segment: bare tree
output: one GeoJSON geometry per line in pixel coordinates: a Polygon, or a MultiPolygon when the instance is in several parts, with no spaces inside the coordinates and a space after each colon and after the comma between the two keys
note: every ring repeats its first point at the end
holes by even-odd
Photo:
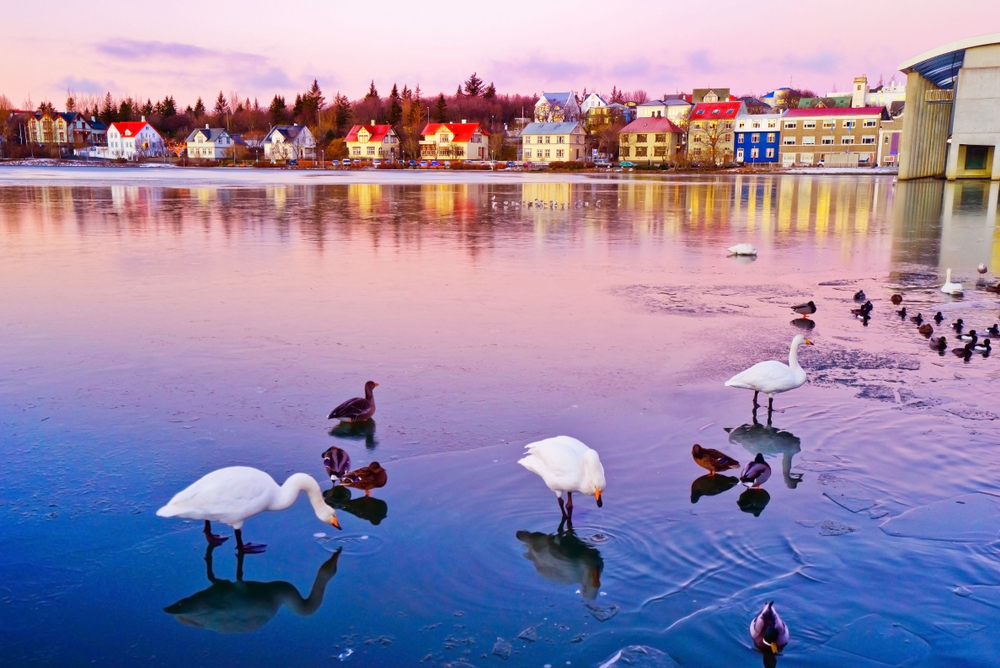
{"type": "Polygon", "coordinates": [[[728,145],[731,140],[733,132],[731,121],[721,120],[699,120],[690,122],[689,135],[689,158],[692,162],[705,164],[720,165],[733,159],[728,145]]]}

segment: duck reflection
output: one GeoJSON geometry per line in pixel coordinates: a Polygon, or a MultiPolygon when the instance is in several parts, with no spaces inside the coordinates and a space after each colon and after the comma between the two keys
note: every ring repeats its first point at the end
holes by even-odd
{"type": "Polygon", "coordinates": [[[801,317],[803,318],[796,318],[791,320],[790,324],[796,327],[807,331],[812,330],[815,326],[815,321],[807,318],[801,317]]]}
{"type": "Polygon", "coordinates": [[[565,531],[560,530],[555,534],[547,534],[539,532],[518,531],[515,537],[527,546],[527,551],[523,556],[532,562],[540,575],[547,580],[559,584],[578,584],[583,598],[587,600],[595,600],[600,588],[600,576],[603,570],[603,560],[598,550],[577,537],[573,530],[565,531]]]}
{"type": "Polygon", "coordinates": [[[753,413],[753,423],[725,429],[728,434],[730,443],[742,445],[752,456],[762,452],[765,456],[778,454],[782,454],[782,472],[786,486],[791,489],[795,489],[804,476],[791,472],[793,456],[801,450],[801,440],[790,432],[773,427],[769,413],[766,425],[762,425],[757,418],[756,409],[753,413]]]}
{"type": "Polygon", "coordinates": [[[338,485],[323,492],[324,499],[328,505],[338,510],[342,510],[374,525],[378,525],[387,517],[388,507],[386,501],[369,496],[361,496],[353,499],[349,488],[338,485]]]}
{"type": "Polygon", "coordinates": [[[719,474],[712,475],[706,474],[694,480],[691,485],[691,504],[697,503],[700,498],[707,496],[714,496],[729,490],[736,485],[739,481],[738,477],[719,474]]]}
{"type": "Polygon", "coordinates": [[[342,422],[330,429],[329,435],[338,438],[359,441],[364,440],[366,449],[370,451],[374,450],[378,444],[376,437],[376,423],[374,419],[370,419],[355,423],[349,422],[342,422]]]}
{"type": "Polygon", "coordinates": [[[760,516],[770,500],[770,496],[768,492],[762,488],[747,488],[740,496],[737,502],[741,511],[752,514],[756,517],[760,516]]]}
{"type": "Polygon", "coordinates": [[[299,616],[309,616],[316,612],[322,604],[326,586],[336,573],[341,549],[337,550],[318,570],[308,598],[302,598],[295,586],[285,581],[259,582],[243,581],[243,568],[244,554],[237,554],[236,582],[217,578],[213,571],[213,552],[217,546],[210,545],[205,554],[207,577],[212,585],[163,609],[185,625],[201,628],[224,634],[236,634],[253,632],[267,624],[277,613],[282,606],[286,605],[299,616]]]}

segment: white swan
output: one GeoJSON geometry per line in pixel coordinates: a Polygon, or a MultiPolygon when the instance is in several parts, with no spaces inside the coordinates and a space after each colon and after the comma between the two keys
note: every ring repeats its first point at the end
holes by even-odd
{"type": "Polygon", "coordinates": [[[951,295],[960,296],[963,294],[963,288],[961,283],[952,282],[951,277],[951,270],[949,267],[946,271],[946,280],[940,289],[943,292],[951,295]]]}
{"type": "Polygon", "coordinates": [[[572,493],[577,492],[595,496],[598,507],[603,507],[601,496],[606,485],[605,474],[598,453],[577,439],[566,436],[558,436],[525,445],[526,455],[517,462],[527,469],[540,476],[548,487],[556,494],[564,520],[572,521],[572,493]],[[562,497],[563,492],[567,493],[568,501],[564,504],[562,497]]]}
{"type": "Polygon", "coordinates": [[[741,243],[727,248],[729,255],[742,256],[756,256],[758,252],[754,246],[746,243],[741,243]]]}
{"type": "Polygon", "coordinates": [[[236,466],[219,469],[207,474],[174,496],[168,504],[158,510],[156,514],[161,517],[180,517],[205,521],[204,531],[209,543],[220,543],[226,539],[211,534],[210,521],[222,522],[234,528],[239,550],[243,552],[262,552],[265,546],[261,544],[242,543],[241,527],[247,519],[266,510],[277,511],[289,508],[303,491],[307,494],[317,518],[340,529],[334,510],[324,502],[319,484],[309,475],[302,473],[292,474],[280,488],[268,473],[250,467],[236,466]]]}
{"type": "Polygon", "coordinates": [[[756,408],[759,393],[762,392],[769,395],[768,411],[773,410],[773,398],[774,394],[785,392],[799,387],[805,383],[807,377],[805,372],[798,363],[797,354],[798,349],[801,344],[813,345],[811,341],[802,335],[796,335],[792,341],[789,354],[789,361],[788,365],[772,360],[758,363],[728,380],[724,385],[755,391],[753,402],[756,408]]]}

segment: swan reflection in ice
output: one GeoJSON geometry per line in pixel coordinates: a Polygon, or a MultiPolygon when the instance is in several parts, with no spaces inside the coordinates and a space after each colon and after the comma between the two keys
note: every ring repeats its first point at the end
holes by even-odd
{"type": "Polygon", "coordinates": [[[782,454],[782,472],[786,486],[792,489],[796,488],[803,475],[791,472],[793,455],[801,451],[801,440],[790,432],[773,427],[769,413],[766,425],[762,425],[757,419],[756,411],[753,412],[753,424],[746,424],[733,428],[726,428],[731,443],[741,445],[753,456],[760,453],[766,456],[782,454]]]}
{"type": "Polygon", "coordinates": [[[373,525],[378,525],[387,517],[388,507],[386,501],[365,494],[353,499],[350,489],[341,485],[337,485],[323,492],[323,496],[326,503],[337,510],[341,510],[361,519],[369,522],[373,525]]]}
{"type": "Polygon", "coordinates": [[[368,451],[374,450],[378,444],[376,437],[376,423],[374,419],[369,419],[357,423],[347,422],[341,422],[329,430],[329,435],[340,439],[360,441],[363,440],[368,451]]]}
{"type": "Polygon", "coordinates": [[[236,634],[253,632],[267,624],[277,613],[282,606],[286,605],[298,616],[309,616],[316,612],[322,604],[326,586],[336,573],[340,552],[340,548],[325,562],[320,566],[308,597],[304,599],[293,584],[283,581],[261,582],[243,580],[244,553],[237,554],[236,582],[215,577],[213,570],[213,552],[217,546],[211,544],[206,551],[207,578],[212,585],[163,609],[183,624],[224,634],[236,634]]]}
{"type": "Polygon", "coordinates": [[[691,485],[691,504],[697,503],[699,499],[705,496],[714,496],[729,490],[736,485],[739,481],[738,477],[719,474],[706,474],[694,480],[691,485]]]}
{"type": "Polygon", "coordinates": [[[593,600],[597,597],[600,587],[600,576],[603,570],[603,560],[598,550],[580,539],[572,530],[548,534],[538,532],[518,531],[516,537],[528,548],[523,556],[532,562],[540,575],[547,580],[559,584],[577,584],[584,599],[593,600]]]}

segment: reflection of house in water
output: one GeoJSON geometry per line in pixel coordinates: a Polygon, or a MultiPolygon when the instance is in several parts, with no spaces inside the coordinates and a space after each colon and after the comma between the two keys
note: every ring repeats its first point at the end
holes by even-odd
{"type": "Polygon", "coordinates": [[[377,214],[377,209],[381,208],[384,200],[381,184],[352,184],[348,186],[347,197],[351,210],[362,216],[367,216],[377,214]]]}
{"type": "Polygon", "coordinates": [[[572,193],[572,185],[568,183],[558,183],[548,182],[546,183],[525,183],[522,188],[522,192],[521,199],[527,202],[533,202],[537,200],[547,204],[554,201],[557,205],[561,205],[565,204],[567,207],[573,204],[572,193]]]}
{"type": "Polygon", "coordinates": [[[902,181],[897,186],[893,216],[893,264],[918,264],[955,269],[959,281],[963,272],[968,272],[982,261],[993,267],[1000,266],[1000,236],[997,229],[997,206],[1000,184],[981,181],[958,181],[946,183],[938,180],[902,181]]]}

